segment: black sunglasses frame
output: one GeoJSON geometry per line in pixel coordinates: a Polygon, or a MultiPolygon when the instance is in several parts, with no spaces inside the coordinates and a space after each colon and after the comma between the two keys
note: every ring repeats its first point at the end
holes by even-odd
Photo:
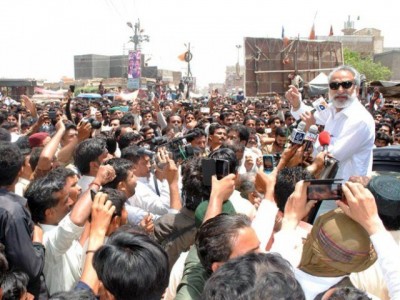
{"type": "Polygon", "coordinates": [[[354,85],[354,81],[344,81],[342,82],[330,82],[329,84],[329,88],[333,90],[338,90],[341,85],[344,89],[349,89],[354,85]]]}

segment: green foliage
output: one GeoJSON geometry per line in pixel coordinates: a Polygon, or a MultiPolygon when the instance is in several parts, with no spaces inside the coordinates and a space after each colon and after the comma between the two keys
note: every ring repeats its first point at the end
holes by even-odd
{"type": "Polygon", "coordinates": [[[381,65],[381,63],[374,63],[371,57],[364,57],[366,58],[361,57],[360,53],[344,48],[344,64],[352,66],[360,72],[360,74],[365,74],[367,81],[386,80],[390,80],[392,73],[390,69],[386,67],[381,65]]]}

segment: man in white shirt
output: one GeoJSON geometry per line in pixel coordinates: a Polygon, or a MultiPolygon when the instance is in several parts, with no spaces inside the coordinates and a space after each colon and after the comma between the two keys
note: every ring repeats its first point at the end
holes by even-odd
{"type": "MultiPolygon", "coordinates": [[[[128,199],[128,203],[132,206],[137,207],[152,214],[156,217],[167,213],[174,212],[176,213],[181,207],[178,186],[178,171],[168,172],[172,177],[166,175],[166,170],[158,169],[157,172],[161,173],[161,177],[167,177],[165,178],[157,178],[158,176],[151,172],[151,157],[142,151],[142,149],[135,149],[135,147],[129,146],[122,151],[121,157],[129,160],[133,162],[135,166],[134,174],[137,176],[137,184],[134,195],[128,199]]],[[[167,154],[163,152],[165,157],[167,159],[167,154]]],[[[170,164],[166,164],[167,167],[170,164]]]]}
{"type": "Polygon", "coordinates": [[[31,184],[26,192],[26,196],[28,203],[34,222],[39,224],[43,231],[43,244],[46,248],[44,269],[43,270],[46,282],[50,295],[56,292],[70,290],[79,279],[82,271],[80,258],[82,254],[82,248],[78,240],[84,229],[84,225],[90,213],[91,203],[90,195],[81,198],[75,205],[71,212],[71,207],[73,203],[69,193],[72,186],[76,181],[74,179],[75,173],[71,170],[64,168],[64,172],[51,172],[31,184]]]}
{"type": "Polygon", "coordinates": [[[301,95],[296,87],[292,86],[285,95],[292,106],[291,112],[296,119],[303,118],[309,125],[317,123],[325,126],[325,130],[329,132],[331,136],[331,140],[328,150],[340,162],[336,178],[348,180],[350,176],[355,175],[363,176],[368,174],[372,169],[372,153],[375,137],[375,124],[371,115],[358,100],[357,96],[360,84],[360,77],[357,71],[353,68],[349,66],[340,66],[332,71],[328,77],[329,83],[329,99],[331,103],[324,110],[316,111],[313,115],[309,112],[312,108],[302,103],[301,99],[301,95]]]}

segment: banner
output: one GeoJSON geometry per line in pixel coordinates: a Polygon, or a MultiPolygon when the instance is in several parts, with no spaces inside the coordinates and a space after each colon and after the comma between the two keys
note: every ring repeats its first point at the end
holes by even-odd
{"type": "Polygon", "coordinates": [[[140,78],[141,76],[141,51],[139,50],[131,51],[133,50],[129,51],[128,62],[128,78],[140,78]]]}

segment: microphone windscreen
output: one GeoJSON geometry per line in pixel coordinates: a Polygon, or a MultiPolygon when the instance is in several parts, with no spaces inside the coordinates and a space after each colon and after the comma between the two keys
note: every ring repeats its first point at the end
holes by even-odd
{"type": "Polygon", "coordinates": [[[321,146],[326,146],[330,144],[330,136],[329,132],[325,131],[322,131],[319,135],[319,142],[321,146]]]}

